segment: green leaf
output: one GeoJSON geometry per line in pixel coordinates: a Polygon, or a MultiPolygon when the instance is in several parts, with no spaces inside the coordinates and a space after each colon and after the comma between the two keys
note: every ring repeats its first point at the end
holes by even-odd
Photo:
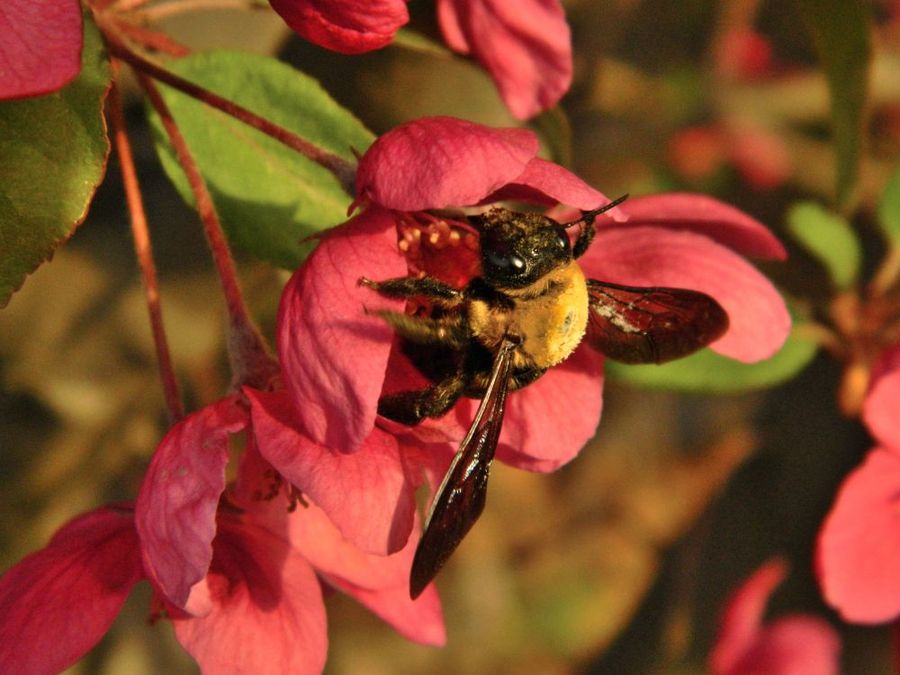
{"type": "Polygon", "coordinates": [[[393,46],[399,47],[431,56],[435,56],[443,58],[453,57],[453,52],[442,44],[437,42],[422,34],[406,28],[398,30],[391,44],[393,46]]]}
{"type": "Polygon", "coordinates": [[[87,14],[84,18],[84,40],[81,71],[77,78],[58,91],[36,98],[0,102],[0,307],[6,306],[13,292],[21,286],[27,275],[52,256],[54,250],[70,236],[84,219],[95,191],[104,176],[110,147],[103,115],[103,105],[110,82],[109,65],[98,31],[87,14]]]}
{"type": "Polygon", "coordinates": [[[833,133],[837,156],[836,197],[839,207],[845,207],[853,195],[858,179],[861,145],[863,136],[865,104],[871,56],[870,31],[870,18],[866,3],[859,0],[799,0],[827,79],[830,91],[833,133]]]}
{"type": "Polygon", "coordinates": [[[796,326],[795,331],[779,352],[769,359],[753,364],[740,363],[706,349],[685,358],[662,365],[647,365],[629,366],[607,360],[606,371],[613,378],[638,386],[696,392],[736,393],[775,386],[791,378],[809,364],[817,352],[818,346],[813,340],[798,336],[798,331],[796,326]]]}
{"type": "Polygon", "coordinates": [[[895,246],[900,245],[900,167],[892,176],[882,193],[878,207],[878,224],[889,242],[895,246]]]}
{"type": "Polygon", "coordinates": [[[532,120],[532,123],[540,133],[549,152],[550,158],[557,163],[567,167],[572,166],[572,132],[569,120],[564,110],[559,105],[543,112],[532,120]]]}
{"type": "MultiPolygon", "coordinates": [[[[258,257],[287,268],[295,268],[312,247],[304,238],[344,221],[351,198],[330,172],[270,137],[201,102],[167,87],[160,89],[206,181],[227,234],[241,248],[258,257]]],[[[315,80],[275,59],[246,53],[215,51],[170,62],[167,67],[181,76],[232,101],[293,132],[312,143],[351,162],[355,162],[353,151],[363,152],[375,137],[351,114],[334,101],[315,80]]],[[[165,171],[187,203],[194,204],[191,191],[157,115],[151,113],[157,149],[165,171]]]]}
{"type": "Polygon", "coordinates": [[[842,217],[829,211],[816,202],[800,202],[793,205],[787,213],[787,226],[792,236],[810,252],[827,270],[836,289],[845,290],[857,281],[862,255],[860,242],[850,224],[842,217]]]}

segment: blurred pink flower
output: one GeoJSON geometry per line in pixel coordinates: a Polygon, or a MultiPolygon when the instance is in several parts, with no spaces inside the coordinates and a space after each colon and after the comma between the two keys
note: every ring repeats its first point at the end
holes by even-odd
{"type": "Polygon", "coordinates": [[[765,36],[754,30],[745,27],[727,31],[716,41],[713,51],[713,61],[717,76],[739,81],[750,81],[762,79],[774,72],[776,66],[771,43],[765,36]]]}
{"type": "MultiPolygon", "coordinates": [[[[189,416],[171,428],[155,453],[135,505],[105,507],[76,519],[61,529],[44,550],[30,555],[0,578],[0,669],[4,672],[58,672],[83,656],[107,631],[135,582],[146,577],[153,586],[157,603],[173,621],[176,637],[205,672],[322,672],[327,650],[326,618],[320,581],[357,599],[410,639],[427,644],[443,644],[445,637],[439,600],[433,588],[413,603],[408,594],[408,573],[418,537],[407,532],[401,550],[392,556],[367,553],[348,541],[309,495],[297,493],[257,451],[247,404],[234,394],[189,416]],[[236,483],[226,491],[225,472],[231,436],[249,430],[236,483]]],[[[381,530],[370,522],[379,515],[357,512],[363,529],[381,530]]],[[[345,473],[365,481],[365,466],[345,473]]],[[[346,495],[367,488],[348,484],[346,495]]],[[[277,394],[250,392],[256,399],[277,394]]],[[[321,457],[325,475],[333,468],[321,457]]],[[[390,489],[383,489],[384,500],[391,500],[390,489]]]]}
{"type": "Polygon", "coordinates": [[[448,45],[457,52],[471,55],[489,72],[509,110],[519,119],[526,119],[554,106],[570,87],[573,71],[570,32],[561,3],[557,0],[530,0],[512,3],[502,0],[438,0],[438,14],[442,31],[448,45]]]}
{"type": "Polygon", "coordinates": [[[764,129],[746,125],[731,125],[722,123],[690,127],[677,131],[669,141],[667,149],[667,160],[674,170],[684,178],[694,181],[710,178],[725,165],[732,165],[743,180],[752,187],[761,190],[771,190],[783,185],[790,177],[793,170],[792,160],[782,139],[764,129]]]}
{"type": "Polygon", "coordinates": [[[862,418],[877,443],[861,465],[848,475],[838,492],[835,502],[820,531],[817,550],[817,574],[826,601],[838,610],[845,620],[861,623],[881,623],[900,617],[900,417],[897,413],[900,405],[900,347],[895,346],[884,353],[873,369],[871,382],[863,404],[862,418]]]}
{"type": "Polygon", "coordinates": [[[810,615],[798,614],[784,616],[767,625],[763,625],[763,616],[770,596],[786,577],[786,565],[783,560],[773,559],[761,567],[733,593],[724,611],[716,644],[710,655],[710,669],[713,675],[831,675],[839,672],[840,641],[836,631],[824,620],[810,615]]]}
{"type": "Polygon", "coordinates": [[[0,62],[2,69],[0,80],[0,99],[12,99],[44,95],[59,89],[75,77],[80,71],[83,34],[81,3],[77,0],[4,0],[0,15],[0,62]]]}
{"type": "MultiPolygon", "coordinates": [[[[512,3],[501,0],[438,0],[437,9],[441,29],[448,46],[460,53],[470,55],[482,65],[494,81],[505,104],[516,118],[525,119],[554,106],[568,89],[572,78],[572,60],[570,32],[560,0],[528,0],[512,3]]],[[[379,0],[363,2],[359,0],[269,0],[272,6],[292,29],[306,39],[328,49],[348,54],[355,54],[384,47],[393,40],[395,33],[409,21],[405,0],[379,0]]]]}
{"type": "MultiPolygon", "coordinates": [[[[416,120],[383,135],[361,159],[357,176],[357,202],[365,211],[327,234],[285,288],[279,313],[278,347],[297,430],[317,443],[352,453],[375,429],[393,430],[405,447],[422,442],[445,443],[444,463],[471,422],[476,402],[466,398],[441,420],[429,420],[412,429],[377,417],[377,401],[382,392],[413,388],[422,378],[394,346],[391,329],[370,312],[380,309],[402,310],[403,304],[356,285],[359,277],[386,279],[423,271],[461,286],[478,270],[477,240],[458,218],[432,215],[428,210],[483,206],[506,199],[547,206],[560,202],[586,210],[610,201],[564,168],[537,157],[538,141],[529,130],[494,129],[456,119],[439,117],[416,120]]],[[[785,250],[764,226],[736,209],[701,195],[675,194],[635,198],[598,219],[597,240],[580,262],[588,276],[628,285],[685,287],[701,290],[715,297],[729,313],[732,327],[712,348],[744,362],[767,358],[782,345],[791,323],[779,293],[740,254],[782,258],[785,250]]],[[[510,397],[498,451],[499,459],[531,470],[550,471],[573,458],[595,432],[602,401],[602,355],[583,345],[563,364],[510,397]]]]}

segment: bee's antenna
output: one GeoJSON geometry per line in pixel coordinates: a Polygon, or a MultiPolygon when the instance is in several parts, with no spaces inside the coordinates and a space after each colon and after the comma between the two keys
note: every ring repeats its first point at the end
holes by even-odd
{"type": "Polygon", "coordinates": [[[582,211],[581,215],[578,219],[562,225],[565,229],[580,223],[591,224],[597,216],[609,211],[623,202],[630,196],[626,193],[605,205],[589,211],[582,211]]]}

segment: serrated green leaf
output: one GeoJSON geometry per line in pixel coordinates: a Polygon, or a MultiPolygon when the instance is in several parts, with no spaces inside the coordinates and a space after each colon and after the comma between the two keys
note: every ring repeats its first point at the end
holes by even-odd
{"type": "Polygon", "coordinates": [[[888,242],[894,245],[900,245],[900,168],[897,168],[882,192],[878,207],[878,223],[888,242]]]}
{"type": "Polygon", "coordinates": [[[104,176],[110,147],[103,115],[103,105],[110,82],[109,64],[98,31],[87,14],[84,19],[84,39],[81,71],[77,78],[58,91],[36,98],[0,102],[0,308],[6,305],[14,291],[21,286],[27,275],[52,256],[54,250],[70,236],[85,217],[95,191],[104,176]]]}
{"type": "Polygon", "coordinates": [[[836,289],[843,290],[854,284],[858,277],[862,254],[860,242],[850,224],[842,217],[829,211],[816,202],[800,202],[793,205],[787,213],[787,224],[790,234],[825,267],[836,289]]]}
{"type": "Polygon", "coordinates": [[[863,136],[865,104],[871,55],[870,30],[870,18],[867,4],[859,0],[799,0],[810,30],[829,85],[831,102],[832,124],[837,160],[836,193],[837,205],[845,207],[853,195],[858,179],[861,145],[863,136]]]}
{"type": "Polygon", "coordinates": [[[655,388],[695,392],[737,393],[775,386],[789,379],[806,367],[817,353],[818,345],[810,339],[797,337],[796,326],[795,331],[779,352],[767,360],[751,364],[740,363],[706,349],[685,358],[662,365],[647,365],[629,366],[611,361],[606,361],[606,371],[611,377],[634,385],[655,388]]]}
{"type": "MultiPolygon", "coordinates": [[[[289,268],[296,267],[312,247],[303,240],[310,235],[344,221],[351,198],[330,172],[270,137],[209,106],[172,89],[161,87],[166,101],[206,181],[227,234],[240,248],[274,264],[289,268]]],[[[168,67],[179,75],[230,100],[295,133],[314,144],[349,161],[355,161],[353,151],[363,152],[375,138],[355,117],[334,101],[313,79],[275,59],[244,53],[214,51],[171,62],[168,67]]],[[[194,203],[190,189],[156,115],[151,113],[157,149],[165,171],[187,203],[194,203]]]]}

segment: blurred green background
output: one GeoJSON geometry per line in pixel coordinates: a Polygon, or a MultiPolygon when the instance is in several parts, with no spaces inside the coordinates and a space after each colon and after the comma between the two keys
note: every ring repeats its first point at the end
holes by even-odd
{"type": "MultiPolygon", "coordinates": [[[[552,475],[533,475],[496,466],[487,511],[439,579],[449,633],[448,647],[433,650],[408,643],[346,597],[329,597],[329,673],[702,673],[723,603],[732,589],[773,554],[789,558],[793,573],[772,599],[770,615],[807,610],[827,618],[841,631],[845,674],[888,672],[890,647],[887,629],[844,626],[820,601],[810,562],[816,531],[844,474],[859,462],[870,442],[860,424],[842,417],[835,403],[840,367],[820,355],[796,379],[762,392],[708,395],[650,392],[607,381],[604,414],[595,440],[569,465],[552,475]]],[[[609,196],[675,190],[703,191],[735,204],[768,225],[785,240],[784,213],[799,198],[833,202],[835,180],[827,85],[797,4],[768,1],[572,0],[564,3],[572,27],[576,77],[561,109],[534,121],[549,154],[609,196]],[[764,37],[768,48],[738,40],[748,34],[764,37]]],[[[107,501],[133,498],[152,451],[165,430],[165,415],[115,156],[86,222],[54,259],[30,277],[0,318],[0,570],[41,546],[68,518],[107,501]]],[[[182,15],[162,25],[196,50],[215,46],[275,54],[312,76],[377,134],[418,115],[451,114],[493,125],[514,125],[486,75],[473,63],[396,46],[353,58],[325,52],[290,36],[276,16],[266,12],[217,11],[182,15]]],[[[220,397],[230,381],[223,349],[223,307],[197,218],[183,204],[159,167],[137,98],[128,111],[159,267],[167,329],[189,410],[220,397]]],[[[875,23],[873,73],[855,220],[870,259],[882,252],[870,222],[878,195],[900,156],[900,22],[888,2],[869,6],[875,23]]],[[[148,625],[148,588],[142,583],[104,642],[71,671],[79,673],[192,672],[197,668],[179,648],[166,621],[148,625]]],[[[791,261],[764,267],[805,313],[827,298],[824,270],[788,240],[791,261]]],[[[279,292],[288,275],[236,252],[250,305],[271,337],[279,292]]],[[[432,2],[411,1],[412,29],[439,40],[432,2]]]]}

